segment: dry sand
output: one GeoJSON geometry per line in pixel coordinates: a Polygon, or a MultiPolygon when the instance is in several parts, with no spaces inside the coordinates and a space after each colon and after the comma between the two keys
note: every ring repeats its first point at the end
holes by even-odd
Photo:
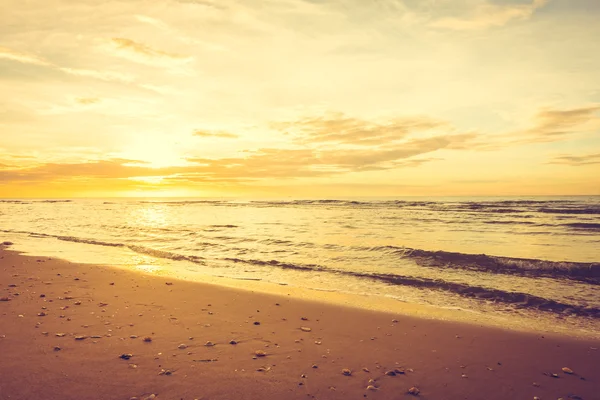
{"type": "Polygon", "coordinates": [[[139,398],[174,399],[487,399],[600,399],[600,342],[538,333],[524,333],[460,323],[430,320],[337,306],[296,299],[291,296],[275,296],[205,284],[167,279],[108,267],[76,264],[48,258],[24,256],[2,248],[0,252],[0,348],[0,399],[122,399],[139,398]],[[417,397],[407,393],[413,387],[420,389],[417,397]],[[572,369],[572,375],[562,371],[563,366],[572,369]],[[352,371],[350,377],[343,374],[344,368],[352,371]],[[256,351],[262,351],[266,356],[257,358],[256,351]]]}

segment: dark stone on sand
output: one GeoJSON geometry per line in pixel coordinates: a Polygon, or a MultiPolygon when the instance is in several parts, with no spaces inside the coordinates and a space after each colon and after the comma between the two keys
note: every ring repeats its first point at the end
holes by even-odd
{"type": "Polygon", "coordinates": [[[129,353],[124,353],[119,356],[120,359],[129,360],[133,355],[129,353]]]}
{"type": "Polygon", "coordinates": [[[5,246],[10,246],[14,244],[14,243],[9,241],[5,241],[1,244],[5,246]]]}
{"type": "Polygon", "coordinates": [[[262,324],[258,321],[256,321],[252,324],[257,325],[259,325],[262,324]]]}

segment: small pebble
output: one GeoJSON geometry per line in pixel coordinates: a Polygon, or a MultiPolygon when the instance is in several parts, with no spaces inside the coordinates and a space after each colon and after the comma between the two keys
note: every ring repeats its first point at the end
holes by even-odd
{"type": "Polygon", "coordinates": [[[267,355],[265,351],[261,350],[258,350],[254,352],[255,356],[260,357],[265,357],[267,355]]]}
{"type": "Polygon", "coordinates": [[[347,369],[342,369],[342,374],[346,376],[350,376],[352,375],[352,371],[351,370],[346,368],[347,369]]]}
{"type": "Polygon", "coordinates": [[[124,353],[120,355],[119,358],[126,360],[129,360],[133,355],[129,353],[124,353]]]}
{"type": "Polygon", "coordinates": [[[372,391],[376,391],[380,389],[372,385],[368,385],[366,389],[372,391]]]}
{"type": "Polygon", "coordinates": [[[143,341],[146,342],[152,342],[152,338],[148,336],[146,337],[144,337],[143,341]]]}
{"type": "Polygon", "coordinates": [[[252,324],[257,325],[259,325],[262,324],[258,321],[256,321],[252,324]]]}
{"type": "Polygon", "coordinates": [[[239,343],[235,340],[231,340],[229,343],[229,344],[234,345],[238,344],[239,343]]]}
{"type": "Polygon", "coordinates": [[[215,344],[213,342],[209,341],[208,340],[205,344],[205,346],[210,347],[215,346],[215,344]]]}
{"type": "Polygon", "coordinates": [[[562,370],[564,372],[568,374],[573,374],[574,372],[573,370],[567,367],[563,367],[562,370]]]}
{"type": "Polygon", "coordinates": [[[87,338],[87,336],[82,335],[78,335],[77,337],[76,335],[74,339],[77,340],[83,340],[87,338]]]}
{"type": "Polygon", "coordinates": [[[420,390],[416,387],[411,387],[408,391],[409,394],[416,396],[420,393],[420,390]]]}
{"type": "Polygon", "coordinates": [[[181,344],[177,347],[180,349],[186,349],[188,346],[185,344],[181,344]]]}
{"type": "Polygon", "coordinates": [[[307,327],[301,327],[300,330],[304,332],[311,332],[312,330],[311,328],[307,327]]]}

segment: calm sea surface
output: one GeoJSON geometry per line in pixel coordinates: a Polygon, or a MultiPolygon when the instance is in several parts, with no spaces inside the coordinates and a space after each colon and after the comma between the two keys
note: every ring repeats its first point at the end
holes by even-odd
{"type": "Polygon", "coordinates": [[[600,197],[520,198],[427,198],[328,200],[162,200],[152,199],[0,200],[0,240],[14,241],[16,249],[38,254],[56,256],[82,262],[128,265],[151,272],[155,270],[185,271],[244,280],[255,280],[305,288],[386,297],[401,301],[496,315],[501,318],[518,316],[534,323],[568,327],[582,331],[600,332],[600,197]]]}

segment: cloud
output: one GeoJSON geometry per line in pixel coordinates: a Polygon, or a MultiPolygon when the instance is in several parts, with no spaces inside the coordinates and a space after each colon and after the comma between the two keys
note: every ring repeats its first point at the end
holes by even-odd
{"type": "Polygon", "coordinates": [[[190,62],[193,58],[182,55],[168,52],[148,46],[148,45],[126,38],[111,38],[110,43],[113,53],[117,55],[132,61],[149,65],[154,65],[167,66],[183,64],[190,62]]]}
{"type": "Polygon", "coordinates": [[[600,105],[594,105],[561,110],[551,109],[545,109],[537,113],[533,120],[534,124],[531,128],[525,130],[506,133],[504,137],[511,139],[510,144],[521,144],[551,142],[566,140],[570,138],[573,134],[589,131],[599,127],[600,119],[596,114],[600,111],[600,105]]]}
{"type": "Polygon", "coordinates": [[[448,127],[447,123],[426,117],[418,117],[398,118],[383,122],[375,122],[346,116],[342,113],[336,112],[324,116],[303,118],[295,121],[274,123],[271,127],[281,130],[295,132],[298,136],[298,140],[303,142],[320,143],[333,143],[359,145],[375,145],[384,144],[405,138],[408,134],[433,130],[437,128],[448,127]]]}
{"type": "Polygon", "coordinates": [[[64,67],[58,65],[35,55],[30,54],[3,47],[0,47],[0,59],[6,59],[17,62],[56,69],[64,73],[77,76],[89,77],[105,81],[115,81],[128,83],[133,81],[133,77],[131,75],[110,71],[101,71],[95,70],[64,67]]]}
{"type": "Polygon", "coordinates": [[[23,63],[27,64],[31,64],[43,66],[54,66],[51,63],[37,56],[30,54],[28,54],[0,46],[0,59],[6,59],[23,63]]]}
{"type": "Polygon", "coordinates": [[[83,105],[89,105],[98,103],[101,100],[98,98],[75,98],[76,102],[83,105]]]}
{"type": "Polygon", "coordinates": [[[548,164],[555,164],[575,166],[579,166],[596,164],[600,164],[600,153],[593,154],[589,154],[576,156],[570,155],[565,155],[554,157],[548,164]]]}
{"type": "Polygon", "coordinates": [[[223,131],[214,131],[196,130],[193,134],[194,136],[203,137],[227,138],[233,139],[238,138],[240,136],[236,134],[223,131]]]}
{"type": "Polygon", "coordinates": [[[444,17],[433,21],[428,25],[434,28],[462,31],[480,30],[486,28],[503,26],[515,20],[526,20],[530,19],[536,10],[544,6],[549,0],[534,0],[530,3],[524,4],[497,4],[485,2],[474,8],[470,15],[462,17],[444,17]]]}

